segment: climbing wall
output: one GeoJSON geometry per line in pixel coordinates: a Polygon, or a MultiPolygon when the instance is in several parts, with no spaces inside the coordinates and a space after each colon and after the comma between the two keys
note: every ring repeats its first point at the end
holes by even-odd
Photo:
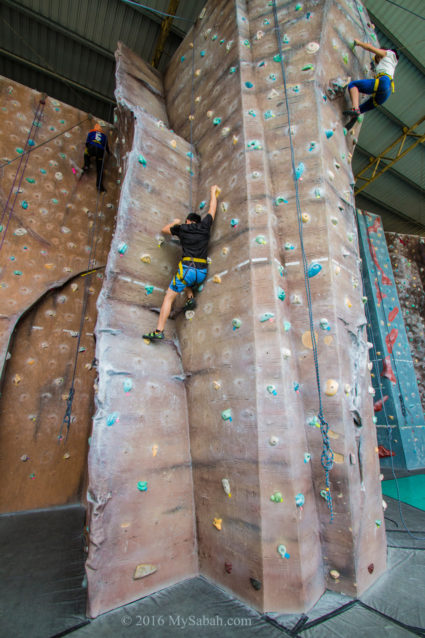
{"type": "Polygon", "coordinates": [[[191,372],[188,395],[201,571],[259,609],[306,609],[326,587],[356,593],[368,586],[385,567],[385,546],[371,397],[368,393],[367,347],[352,190],[351,154],[358,129],[348,136],[341,124],[345,101],[328,99],[331,78],[359,75],[367,58],[354,58],[350,46],[354,37],[361,38],[367,17],[351,3],[335,2],[277,3],[287,88],[283,82],[281,56],[276,38],[272,2],[207,3],[204,15],[173,58],[164,81],[171,127],[188,139],[192,122],[194,143],[201,158],[199,200],[214,181],[222,188],[220,207],[212,236],[210,278],[194,321],[182,325],[181,342],[185,369],[191,372]],[[321,458],[323,448],[308,301],[304,278],[310,282],[313,327],[320,370],[320,390],[334,458],[329,491],[321,458]],[[229,480],[232,498],[224,493],[221,480],[229,480]],[[306,262],[304,273],[300,225],[306,262]],[[294,147],[294,167],[290,150],[291,140],[294,147]]]}
{"type": "MultiPolygon", "coordinates": [[[[167,118],[163,103],[161,79],[124,46],[120,46],[117,55],[117,124],[122,143],[120,157],[123,180],[116,229],[106,271],[106,278],[98,304],[99,318],[96,328],[96,355],[99,362],[99,386],[89,458],[89,524],[90,546],[87,568],[90,616],[95,616],[197,573],[197,562],[186,397],[180,350],[173,326],[167,334],[167,343],[145,345],[140,335],[155,328],[158,308],[175,269],[178,246],[162,247],[158,232],[170,219],[187,215],[190,181],[188,173],[190,145],[166,128],[167,118]]],[[[195,157],[191,167],[196,170],[195,157]]]]}
{"type": "Polygon", "coordinates": [[[366,336],[350,161],[358,129],[348,134],[341,124],[345,100],[336,98],[335,86],[365,71],[366,55],[351,52],[352,38],[363,38],[368,19],[360,3],[325,1],[276,3],[283,47],[280,51],[274,24],[273,2],[210,1],[171,61],[164,80],[121,45],[117,52],[117,96],[120,106],[117,125],[128,150],[121,160],[124,179],[117,224],[99,308],[96,343],[100,369],[98,403],[90,455],[90,552],[87,566],[91,616],[132,600],[196,571],[195,515],[200,572],[260,611],[298,611],[310,608],[327,587],[358,596],[385,568],[385,540],[366,336]],[[140,334],[155,327],[156,315],[180,254],[178,244],[158,241],[157,231],[176,216],[183,219],[188,209],[206,210],[210,186],[217,183],[222,191],[209,249],[209,276],[193,316],[176,313],[166,326],[166,338],[161,344],[144,344],[140,334]]]}
{"type": "MultiPolygon", "coordinates": [[[[406,331],[405,317],[410,322],[409,308],[419,314],[413,331],[408,328],[412,345],[420,346],[424,338],[421,310],[423,303],[420,270],[416,266],[416,284],[411,271],[407,276],[407,261],[401,255],[394,264],[396,277],[392,270],[390,256],[380,217],[370,213],[359,213],[362,257],[365,264],[365,275],[369,328],[373,368],[374,408],[382,466],[404,469],[417,469],[425,467],[425,423],[410,344],[406,331]],[[400,291],[404,304],[404,313],[399,299],[397,287],[400,291]],[[416,338],[413,342],[413,333],[416,338]]],[[[392,242],[390,250],[394,259],[397,242],[392,242]]]]}
{"type": "Polygon", "coordinates": [[[106,195],[97,199],[94,170],[79,180],[86,135],[92,126],[87,114],[49,97],[41,104],[42,94],[0,77],[2,124],[0,133],[1,191],[2,214],[0,238],[1,352],[2,382],[0,444],[0,469],[2,476],[0,491],[1,512],[38,508],[79,501],[84,496],[87,450],[93,407],[95,302],[102,284],[103,271],[112,235],[118,186],[112,157],[105,167],[106,195]],[[75,378],[75,396],[68,439],[62,426],[77,353],[79,349],[75,378]],[[92,248],[94,274],[84,276],[92,248]],[[78,345],[82,308],[85,295],[88,302],[78,345]]]}
{"type": "Polygon", "coordinates": [[[387,245],[395,280],[400,307],[405,324],[420,396],[423,410],[425,411],[425,239],[419,236],[385,233],[387,245]]]}

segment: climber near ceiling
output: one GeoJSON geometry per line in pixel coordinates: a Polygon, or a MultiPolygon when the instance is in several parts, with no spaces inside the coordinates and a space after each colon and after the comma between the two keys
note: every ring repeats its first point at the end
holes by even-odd
{"type": "Polygon", "coordinates": [[[368,43],[365,43],[355,39],[354,46],[358,46],[374,54],[374,58],[371,63],[371,67],[375,74],[375,78],[360,80],[354,80],[348,84],[348,89],[352,103],[352,108],[344,112],[345,115],[349,115],[356,121],[357,117],[361,114],[371,110],[384,103],[394,91],[394,74],[399,58],[399,54],[397,50],[385,49],[378,48],[368,43]],[[359,93],[370,95],[371,97],[359,106],[359,93]]]}
{"type": "Polygon", "coordinates": [[[189,310],[194,309],[196,305],[192,288],[201,285],[207,276],[207,253],[212,224],[215,217],[217,206],[217,197],[221,190],[214,184],[211,189],[209,210],[202,220],[197,213],[191,212],[187,217],[185,223],[181,223],[180,219],[175,219],[164,227],[161,232],[167,236],[173,235],[179,238],[182,246],[182,258],[178,265],[178,270],[166,292],[161,308],[156,330],[142,336],[147,340],[164,340],[164,328],[171,311],[174,302],[179,293],[186,289],[187,299],[184,309],[189,310]]]}
{"type": "Polygon", "coordinates": [[[103,184],[103,173],[105,150],[110,156],[110,152],[107,137],[99,123],[96,123],[93,129],[89,131],[87,136],[84,154],[84,165],[82,170],[85,172],[89,171],[91,158],[95,157],[96,163],[97,179],[96,184],[99,192],[105,192],[106,190],[103,184]]]}

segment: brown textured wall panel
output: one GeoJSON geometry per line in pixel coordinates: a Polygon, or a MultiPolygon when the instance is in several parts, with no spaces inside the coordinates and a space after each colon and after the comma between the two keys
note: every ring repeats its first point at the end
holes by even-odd
{"type": "Polygon", "coordinates": [[[0,233],[1,357],[3,373],[2,397],[0,401],[0,466],[3,478],[1,489],[1,512],[46,507],[80,500],[86,471],[86,454],[93,410],[94,348],[95,301],[100,289],[113,229],[118,187],[114,157],[106,161],[103,180],[109,192],[98,198],[95,186],[95,170],[79,179],[86,136],[93,124],[83,112],[50,98],[40,106],[41,94],[1,77],[2,125],[0,136],[0,155],[4,170],[1,182],[2,229],[0,233]],[[58,441],[74,368],[85,286],[88,300],[83,327],[75,379],[75,393],[69,437],[58,441]],[[91,276],[80,277],[90,264],[97,268],[91,276]],[[29,137],[29,155],[22,153],[29,137]]]}
{"type": "Polygon", "coordinates": [[[425,241],[423,237],[393,233],[385,233],[387,243],[401,307],[406,328],[407,335],[411,349],[411,353],[423,409],[425,412],[425,241]]]}

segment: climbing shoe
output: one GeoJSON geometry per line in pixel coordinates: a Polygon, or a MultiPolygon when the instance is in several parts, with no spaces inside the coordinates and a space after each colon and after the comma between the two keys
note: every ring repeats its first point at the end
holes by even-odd
{"type": "Polygon", "coordinates": [[[360,109],[352,109],[354,108],[347,110],[343,111],[343,114],[349,116],[356,116],[356,117],[360,115],[360,109]]]}
{"type": "Polygon", "coordinates": [[[143,339],[152,340],[163,340],[164,338],[164,333],[165,332],[156,330],[154,331],[143,335],[143,339]]]}
{"type": "Polygon", "coordinates": [[[188,299],[187,300],[184,306],[184,311],[190,310],[194,310],[195,309],[197,305],[196,301],[193,297],[188,299]]]}

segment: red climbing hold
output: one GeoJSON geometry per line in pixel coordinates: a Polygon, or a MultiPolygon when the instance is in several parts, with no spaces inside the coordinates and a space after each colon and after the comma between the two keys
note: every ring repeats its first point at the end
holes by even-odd
{"type": "Polygon", "coordinates": [[[377,279],[375,279],[375,283],[377,300],[378,302],[382,302],[383,298],[385,298],[388,296],[384,293],[381,293],[377,279]]]}
{"type": "Polygon", "coordinates": [[[385,340],[388,352],[391,354],[393,350],[393,347],[397,339],[398,335],[398,329],[394,328],[390,331],[390,332],[385,338],[385,340]]]}
{"type": "Polygon", "coordinates": [[[377,233],[379,229],[380,225],[380,221],[379,217],[377,217],[374,222],[373,225],[367,227],[367,231],[369,234],[373,232],[377,233]]]}
{"type": "Polygon", "coordinates": [[[400,308],[396,307],[389,313],[388,318],[389,322],[392,322],[395,318],[397,315],[399,311],[399,309],[400,308]]]}
{"type": "Polygon", "coordinates": [[[392,283],[390,279],[385,275],[383,270],[379,263],[374,246],[370,241],[369,243],[369,247],[372,258],[377,268],[381,273],[382,277],[382,284],[387,285],[392,285],[392,283]]]}
{"type": "Polygon", "coordinates": [[[385,395],[385,396],[374,403],[374,413],[382,411],[383,405],[388,399],[390,397],[387,395],[385,395]]]}
{"type": "Polygon", "coordinates": [[[388,457],[395,456],[395,452],[394,451],[390,451],[383,446],[384,445],[379,445],[378,448],[378,452],[379,458],[383,458],[388,457]]]}
{"type": "Polygon", "coordinates": [[[383,365],[383,369],[381,373],[381,377],[385,377],[389,379],[392,383],[396,384],[396,378],[391,365],[390,355],[387,355],[384,360],[383,365]]]}

